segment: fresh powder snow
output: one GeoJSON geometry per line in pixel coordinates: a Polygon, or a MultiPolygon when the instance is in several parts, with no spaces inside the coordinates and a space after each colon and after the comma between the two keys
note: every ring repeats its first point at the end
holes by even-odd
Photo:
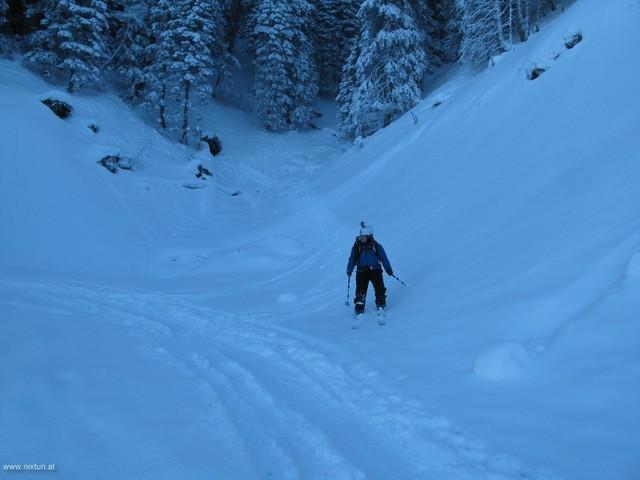
{"type": "Polygon", "coordinates": [[[417,479],[458,480],[501,479],[634,480],[640,477],[640,122],[637,50],[640,45],[640,3],[636,0],[578,0],[479,74],[451,68],[411,112],[353,146],[338,141],[334,105],[317,100],[317,129],[271,134],[246,112],[216,101],[200,122],[222,139],[225,148],[217,158],[163,137],[116,97],[105,93],[68,93],[25,70],[17,61],[0,60],[0,460],[6,477],[83,479],[417,479]],[[387,275],[388,313],[385,326],[378,325],[371,291],[359,330],[351,330],[352,304],[345,308],[347,258],[361,219],[372,223],[402,284],[387,275]],[[50,97],[69,102],[75,111],[63,121],[41,103],[50,97]],[[129,168],[111,172],[96,162],[109,155],[127,158],[129,168]],[[24,465],[53,467],[48,471],[8,472],[24,465]],[[584,40],[569,50],[564,43],[579,32],[584,40]],[[199,163],[212,172],[211,177],[195,178],[199,163]],[[527,79],[536,67],[545,71],[535,80],[527,79]]]}

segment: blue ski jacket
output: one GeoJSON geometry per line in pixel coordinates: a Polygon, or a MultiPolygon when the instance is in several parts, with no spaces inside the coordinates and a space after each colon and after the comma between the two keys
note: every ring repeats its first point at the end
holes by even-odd
{"type": "Polygon", "coordinates": [[[393,274],[393,270],[384,249],[380,243],[372,239],[365,243],[355,242],[352,248],[347,267],[347,274],[350,276],[356,266],[360,270],[370,269],[372,270],[381,269],[381,263],[388,275],[393,274]]]}

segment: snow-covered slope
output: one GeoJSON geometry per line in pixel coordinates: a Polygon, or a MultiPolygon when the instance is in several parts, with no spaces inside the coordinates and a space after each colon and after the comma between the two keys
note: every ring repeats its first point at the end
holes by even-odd
{"type": "Polygon", "coordinates": [[[640,375],[640,149],[635,134],[640,121],[637,92],[640,3],[630,0],[579,0],[537,34],[498,59],[495,66],[477,75],[454,74],[413,111],[382,131],[343,153],[326,122],[319,131],[276,135],[260,132],[246,115],[219,104],[206,113],[208,125],[225,143],[221,158],[190,152],[161,138],[111,96],[73,95],[74,117],[59,121],[38,101],[54,90],[11,62],[0,62],[0,201],[0,329],[0,459],[3,464],[54,463],[61,478],[219,478],[444,479],[545,478],[634,480],[639,474],[640,375]],[[389,323],[381,328],[368,316],[359,331],[349,329],[350,308],[345,308],[347,258],[359,220],[371,221],[405,287],[388,276],[389,323]],[[112,152],[136,158],[137,170],[113,175],[94,162],[112,152]],[[211,180],[195,179],[195,166],[202,161],[215,175],[211,180]],[[579,31],[584,40],[569,51],[563,41],[579,31]],[[535,82],[525,77],[533,65],[547,68],[535,82]],[[92,121],[101,127],[97,135],[86,127],[92,121]]]}
{"type": "Polygon", "coordinates": [[[403,372],[397,385],[422,397],[505,452],[527,452],[527,457],[569,478],[636,478],[640,473],[640,462],[636,455],[639,439],[632,426],[640,421],[636,406],[640,402],[638,324],[640,305],[637,265],[640,253],[640,147],[637,141],[640,68],[633,62],[640,40],[636,25],[640,14],[638,2],[578,2],[529,42],[504,55],[495,67],[469,79],[455,78],[414,110],[420,122],[416,126],[408,115],[349,155],[350,166],[339,174],[352,180],[341,184],[332,208],[346,226],[361,217],[379,226],[379,237],[394,260],[396,272],[412,283],[405,291],[392,282],[391,306],[400,326],[358,353],[392,372],[403,372]],[[581,31],[585,40],[569,51],[563,46],[564,40],[581,31]],[[548,70],[535,81],[526,80],[526,71],[536,64],[548,70]]]}

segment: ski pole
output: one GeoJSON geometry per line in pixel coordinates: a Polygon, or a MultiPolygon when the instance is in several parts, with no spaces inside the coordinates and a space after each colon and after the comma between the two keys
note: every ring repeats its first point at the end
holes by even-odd
{"type": "Polygon", "coordinates": [[[350,287],[350,282],[351,276],[348,276],[348,288],[347,295],[345,303],[346,306],[349,306],[350,287]]]}
{"type": "Polygon", "coordinates": [[[405,282],[404,282],[394,274],[390,275],[393,277],[398,281],[404,286],[407,286],[405,282]]]}

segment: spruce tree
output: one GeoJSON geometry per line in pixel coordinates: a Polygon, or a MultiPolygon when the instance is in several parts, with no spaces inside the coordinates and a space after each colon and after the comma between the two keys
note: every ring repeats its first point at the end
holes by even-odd
{"type": "Polygon", "coordinates": [[[250,14],[256,6],[256,0],[223,0],[222,7],[225,19],[224,38],[229,53],[233,56],[238,40],[243,36],[251,38],[249,32],[253,29],[250,23],[251,18],[250,14]]]}
{"type": "Polygon", "coordinates": [[[1,26],[6,22],[7,18],[6,18],[8,10],[8,5],[7,0],[0,0],[0,26],[1,26]]]}
{"type": "Polygon", "coordinates": [[[330,91],[339,83],[341,75],[341,69],[347,59],[353,41],[358,31],[357,12],[362,0],[314,0],[314,42],[316,46],[316,56],[321,86],[323,90],[330,91]]]}
{"type": "Polygon", "coordinates": [[[365,137],[384,127],[414,106],[421,98],[421,88],[423,76],[427,67],[426,55],[423,49],[423,35],[415,24],[416,13],[407,0],[365,0],[358,13],[361,30],[354,50],[348,59],[338,97],[340,108],[339,118],[341,135],[346,138],[365,137]]]}
{"type": "Polygon", "coordinates": [[[531,0],[512,0],[515,8],[515,27],[519,35],[520,41],[525,41],[528,39],[530,32],[531,8],[531,0]]]}
{"type": "Polygon", "coordinates": [[[170,70],[175,77],[176,82],[172,90],[182,107],[181,141],[186,144],[190,128],[189,123],[189,115],[192,104],[193,95],[200,95],[202,100],[213,92],[212,84],[215,72],[215,66],[212,48],[221,38],[220,23],[222,15],[218,3],[207,0],[191,0],[184,3],[186,10],[181,11],[182,15],[170,25],[169,29],[177,47],[173,54],[170,70]]]}
{"type": "Polygon", "coordinates": [[[309,26],[312,10],[311,5],[305,0],[261,0],[254,12],[252,22],[254,26],[252,34],[252,42],[255,47],[255,82],[254,93],[256,97],[257,109],[264,125],[269,130],[280,130],[291,127],[308,125],[312,117],[311,103],[318,92],[318,78],[314,55],[314,51],[309,34],[309,26]]]}
{"type": "Polygon", "coordinates": [[[169,70],[171,45],[168,41],[171,37],[163,36],[169,20],[176,15],[175,8],[170,0],[158,0],[151,8],[149,14],[149,29],[150,41],[145,50],[145,56],[151,60],[143,69],[144,97],[143,105],[149,110],[157,112],[157,123],[161,130],[167,129],[169,125],[167,114],[168,86],[170,81],[169,70]]]}
{"type": "Polygon", "coordinates": [[[49,0],[4,0],[9,7],[7,14],[7,20],[10,24],[11,33],[22,36],[27,36],[38,29],[44,14],[45,5],[49,0]]]}
{"type": "Polygon", "coordinates": [[[504,27],[500,7],[500,0],[467,0],[463,8],[463,14],[461,26],[462,32],[462,40],[460,50],[460,59],[463,64],[472,67],[484,65],[489,61],[491,57],[506,50],[506,44],[504,36],[504,27]]]}
{"type": "Polygon", "coordinates": [[[194,97],[198,97],[203,100],[211,95],[215,76],[220,70],[219,58],[215,58],[213,50],[225,51],[222,38],[224,17],[219,2],[212,0],[183,0],[179,2],[168,0],[161,0],[151,9],[152,32],[154,40],[147,51],[153,61],[144,73],[150,87],[148,100],[158,106],[160,127],[167,128],[179,115],[181,124],[172,128],[179,130],[181,142],[187,143],[191,128],[190,113],[194,97]],[[181,113],[170,111],[168,94],[170,94],[181,113]]]}
{"type": "Polygon", "coordinates": [[[100,85],[102,78],[102,66],[107,57],[107,6],[103,0],[49,0],[45,3],[44,16],[41,22],[42,29],[32,34],[31,43],[34,49],[25,56],[25,64],[39,71],[46,77],[54,79],[61,74],[66,75],[67,91],[72,92],[87,85],[100,85]]]}
{"type": "Polygon", "coordinates": [[[354,42],[348,57],[343,66],[341,72],[341,79],[336,100],[338,106],[338,110],[337,114],[340,134],[341,138],[352,139],[356,137],[356,121],[352,112],[353,96],[356,89],[358,80],[357,67],[357,61],[360,56],[360,42],[354,42]]]}
{"type": "Polygon", "coordinates": [[[150,8],[147,0],[107,0],[110,37],[110,47],[107,65],[126,86],[125,99],[130,103],[141,96],[146,84],[143,70],[150,64],[150,59],[146,53],[146,49],[150,43],[150,8]]]}
{"type": "Polygon", "coordinates": [[[2,30],[7,20],[8,5],[6,0],[0,0],[0,53],[2,53],[6,50],[10,50],[7,40],[2,34],[2,30]]]}
{"type": "Polygon", "coordinates": [[[457,0],[427,0],[428,11],[431,16],[427,25],[426,34],[428,42],[426,46],[430,62],[435,66],[441,66],[457,62],[459,58],[459,51],[461,35],[460,27],[461,11],[457,0]]]}

